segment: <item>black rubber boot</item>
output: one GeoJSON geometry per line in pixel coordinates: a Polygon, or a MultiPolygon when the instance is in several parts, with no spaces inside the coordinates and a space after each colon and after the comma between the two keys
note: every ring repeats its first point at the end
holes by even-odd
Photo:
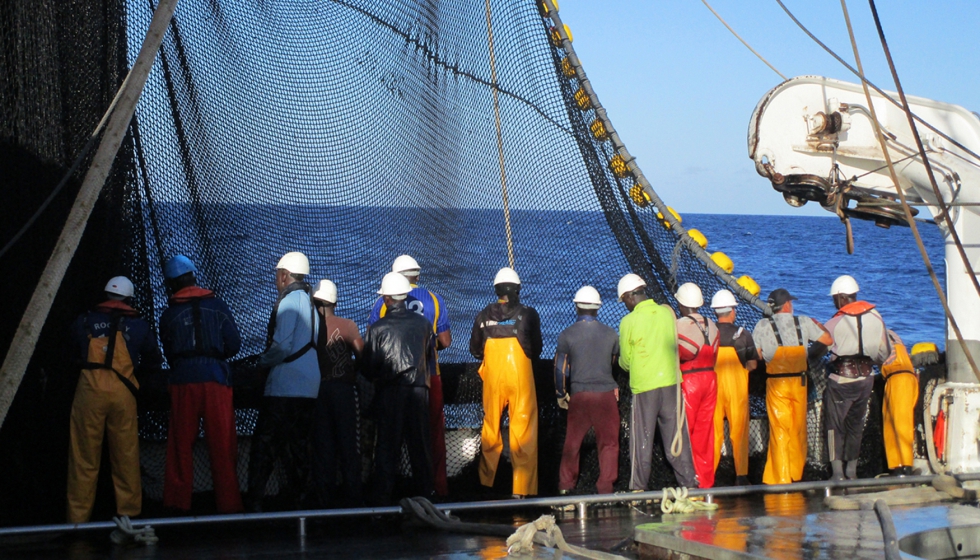
{"type": "Polygon", "coordinates": [[[748,478],[747,476],[741,475],[736,477],[735,485],[738,486],[747,486],[751,485],[751,483],[748,478]]]}
{"type": "Polygon", "coordinates": [[[846,466],[845,472],[846,476],[849,480],[853,480],[858,479],[856,469],[857,471],[857,461],[855,460],[853,461],[847,461],[846,466]]]}

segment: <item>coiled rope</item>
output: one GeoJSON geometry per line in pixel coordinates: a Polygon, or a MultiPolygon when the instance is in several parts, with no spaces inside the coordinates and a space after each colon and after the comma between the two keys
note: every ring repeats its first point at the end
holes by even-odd
{"type": "Polygon", "coordinates": [[[677,514],[691,513],[702,511],[713,511],[719,509],[717,504],[695,501],[688,498],[688,488],[684,487],[673,488],[671,487],[666,487],[662,489],[663,495],[661,502],[661,510],[664,514],[679,513],[677,514]]]}
{"type": "Polygon", "coordinates": [[[160,540],[155,534],[154,529],[148,525],[138,529],[133,526],[131,519],[127,516],[112,517],[117,527],[110,535],[110,540],[116,544],[122,544],[132,542],[144,545],[154,545],[160,540]]]}

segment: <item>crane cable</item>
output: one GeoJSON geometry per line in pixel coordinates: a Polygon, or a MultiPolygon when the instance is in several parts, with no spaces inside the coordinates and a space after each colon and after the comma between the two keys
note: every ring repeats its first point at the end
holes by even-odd
{"type": "MultiPolygon", "coordinates": [[[[801,23],[785,5],[781,0],[775,0],[792,21],[807,35],[816,43],[864,83],[898,108],[903,109],[901,103],[890,96],[884,91],[869,80],[865,76],[862,72],[854,68],[821,41],[801,23]]],[[[913,118],[958,148],[980,161],[980,155],[979,155],[921,118],[913,114],[913,118]]]]}
{"type": "MultiPolygon", "coordinates": [[[[899,186],[898,176],[887,147],[887,142],[879,125],[875,109],[872,102],[867,80],[863,79],[863,69],[851,22],[845,0],[841,0],[841,4],[857,66],[862,77],[862,85],[871,115],[871,122],[880,145],[891,177],[910,228],[913,234],[919,251],[947,317],[958,341],[975,375],[980,379],[980,372],[966,344],[956,321],[951,312],[947,299],[925,248],[904,192],[899,186]]],[[[874,20],[878,23],[877,13],[874,20]]],[[[872,4],[872,10],[874,0],[869,0],[872,4]]]]}
{"type": "Polygon", "coordinates": [[[757,57],[785,81],[789,79],[785,75],[780,72],[760,54],[747,43],[712,7],[706,0],[701,1],[729,31],[747,48],[757,57]]]}
{"type": "Polygon", "coordinates": [[[495,117],[496,136],[502,188],[502,197],[509,268],[515,269],[514,249],[513,245],[508,191],[505,168],[505,162],[499,100],[499,85],[497,79],[493,32],[492,28],[490,0],[486,0],[486,17],[488,33],[489,55],[491,74],[491,88],[495,117]]]}

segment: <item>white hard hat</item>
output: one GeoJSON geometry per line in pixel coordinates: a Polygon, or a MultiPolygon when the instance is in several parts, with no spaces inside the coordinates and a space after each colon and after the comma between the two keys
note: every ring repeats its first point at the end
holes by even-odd
{"type": "Polygon", "coordinates": [[[289,252],[280,259],[276,267],[278,269],[284,269],[293,274],[308,275],[310,270],[309,261],[307,257],[303,253],[297,252],[289,252]]]}
{"type": "Polygon", "coordinates": [[[521,283],[520,279],[517,273],[513,268],[505,267],[499,270],[496,275],[493,282],[495,286],[499,284],[510,283],[520,285],[521,283]]]}
{"type": "Polygon", "coordinates": [[[631,273],[625,275],[619,280],[617,289],[618,293],[618,299],[622,300],[623,296],[628,293],[632,292],[641,287],[645,287],[647,284],[640,276],[631,273]]]}
{"type": "Polygon", "coordinates": [[[830,294],[831,296],[840,294],[851,295],[858,293],[859,287],[855,279],[848,275],[842,275],[834,281],[830,290],[830,294]]]}
{"type": "Polygon", "coordinates": [[[408,279],[400,273],[391,272],[384,275],[378,295],[389,296],[399,299],[403,299],[412,289],[408,279]]]}
{"type": "Polygon", "coordinates": [[[602,304],[599,292],[593,286],[583,286],[574,294],[573,302],[583,309],[598,309],[602,304]]]}
{"type": "Polygon", "coordinates": [[[134,287],[131,281],[126,276],[118,276],[110,279],[106,285],[104,290],[105,292],[115,294],[127,298],[134,296],[134,287]]]}
{"type": "Polygon", "coordinates": [[[337,300],[337,287],[333,282],[327,279],[324,279],[319,282],[313,295],[313,298],[329,303],[336,304],[337,300]]]}
{"type": "Polygon", "coordinates": [[[413,270],[418,271],[421,267],[415,259],[408,255],[401,255],[395,259],[392,265],[391,272],[402,273],[413,270]]]}
{"type": "Polygon", "coordinates": [[[732,308],[738,305],[737,299],[735,297],[730,291],[723,289],[715,293],[712,298],[710,307],[714,309],[725,308],[732,308]]]}
{"type": "Polygon", "coordinates": [[[688,282],[681,285],[675,294],[675,297],[679,304],[689,308],[695,309],[701,307],[704,302],[702,293],[698,285],[692,282],[688,282]]]}

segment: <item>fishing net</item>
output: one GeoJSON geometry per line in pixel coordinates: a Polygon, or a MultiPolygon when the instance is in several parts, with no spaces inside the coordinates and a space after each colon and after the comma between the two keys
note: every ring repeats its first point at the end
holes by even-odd
{"type": "MultiPolygon", "coordinates": [[[[494,298],[490,279],[511,258],[523,281],[522,300],[541,313],[545,360],[553,355],[558,335],[574,318],[571,296],[585,283],[597,287],[606,302],[598,318],[615,327],[626,311],[616,300],[615,281],[630,270],[645,277],[654,300],[677,306],[670,295],[682,282],[695,281],[707,296],[727,286],[743,299],[738,322],[750,329],[762,315],[762,305],[719,268],[672,217],[625,152],[586,81],[556,16],[533,1],[510,2],[322,0],[317,2],[180,0],[114,169],[42,334],[40,345],[0,437],[4,450],[17,449],[36,425],[50,433],[44,445],[5,458],[5,480],[17,480],[26,472],[48,482],[49,505],[63,499],[67,417],[73,384],[65,334],[70,319],[96,302],[106,277],[125,272],[137,286],[135,304],[155,326],[167,303],[161,263],[180,252],[197,263],[200,283],[216,292],[231,306],[245,340],[235,371],[242,479],[260,391],[250,364],[264,348],[266,320],[276,298],[272,274],[280,255],[299,250],[311,257],[311,279],[330,278],[340,287],[339,314],[355,320],[363,332],[379,281],[397,255],[409,253],[422,264],[422,283],[442,296],[456,341],[439,355],[444,378],[451,497],[464,498],[479,492],[476,472],[482,416],[482,384],[467,349],[468,331],[477,312],[494,298]]],[[[93,6],[41,1],[0,6],[0,68],[4,118],[0,119],[1,163],[13,179],[3,196],[18,217],[33,212],[76,158],[136,55],[155,6],[153,0],[107,1],[93,6]]],[[[3,259],[24,267],[21,281],[2,280],[13,304],[0,325],[0,338],[10,339],[34,284],[22,278],[37,278],[87,166],[84,162],[36,225],[3,259]]],[[[168,406],[163,377],[146,380],[141,405],[142,456],[148,497],[160,496],[168,406]]],[[[535,371],[540,412],[540,492],[555,492],[566,415],[555,403],[550,361],[542,360],[535,371]]],[[[761,473],[767,439],[763,392],[755,383],[752,398],[752,466],[761,473]]],[[[620,490],[629,483],[629,395],[627,375],[620,372],[620,490]]],[[[579,491],[591,489],[599,470],[591,434],[584,447],[579,491]]],[[[810,416],[811,462],[819,466],[820,414],[815,392],[810,416]]],[[[657,448],[651,488],[674,485],[673,474],[657,448]]],[[[203,447],[197,455],[195,488],[207,489],[210,477],[203,447]]],[[[364,416],[359,436],[369,469],[371,418],[364,416]]],[[[4,245],[24,223],[16,218],[0,224],[4,245]]],[[[720,479],[734,478],[729,459],[723,458],[720,479]]],[[[496,480],[510,481],[505,463],[496,480]]]]}

